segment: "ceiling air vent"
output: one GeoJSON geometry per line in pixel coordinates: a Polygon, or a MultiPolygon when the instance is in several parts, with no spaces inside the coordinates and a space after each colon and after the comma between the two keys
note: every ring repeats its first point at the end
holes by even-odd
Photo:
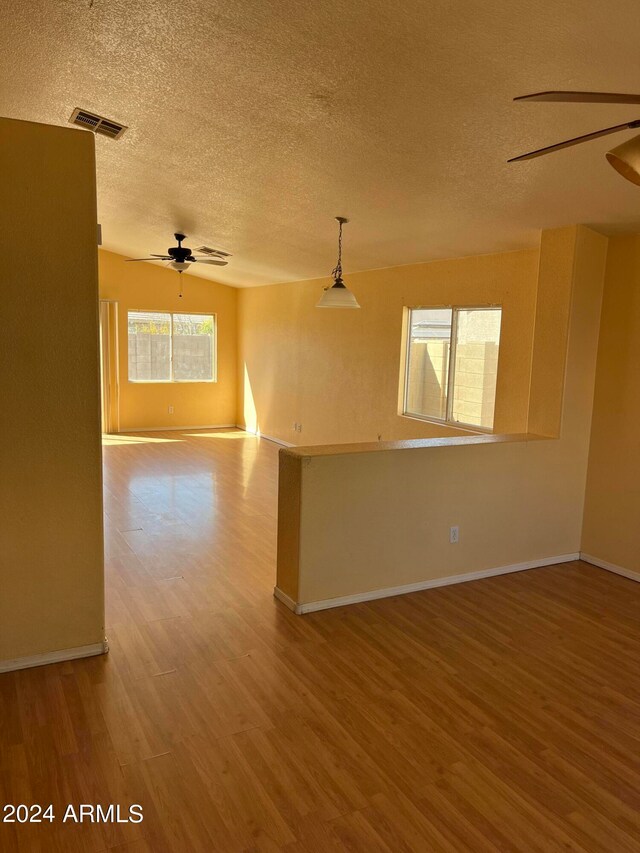
{"type": "Polygon", "coordinates": [[[113,139],[119,139],[127,129],[126,126],[79,108],[75,108],[69,120],[70,123],[109,137],[113,139]]]}
{"type": "Polygon", "coordinates": [[[215,256],[230,257],[230,253],[219,249],[215,249],[211,247],[205,246],[201,246],[194,250],[195,252],[207,255],[215,256]]]}

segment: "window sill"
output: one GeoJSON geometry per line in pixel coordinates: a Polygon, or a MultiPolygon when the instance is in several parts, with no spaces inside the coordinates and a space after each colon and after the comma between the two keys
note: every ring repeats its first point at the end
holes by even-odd
{"type": "Polygon", "coordinates": [[[218,379],[208,380],[135,380],[127,379],[128,383],[135,385],[160,385],[195,384],[216,384],[218,379]]]}

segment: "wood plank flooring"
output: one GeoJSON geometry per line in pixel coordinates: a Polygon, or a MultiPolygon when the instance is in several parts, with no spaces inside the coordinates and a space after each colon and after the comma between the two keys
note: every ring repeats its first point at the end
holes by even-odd
{"type": "Polygon", "coordinates": [[[109,438],[104,446],[109,656],[0,675],[0,802],[53,804],[58,819],[53,825],[0,825],[1,851],[257,852],[400,851],[578,851],[628,853],[640,851],[640,585],[581,563],[567,564],[298,617],[274,600],[277,446],[237,431],[143,434],[109,438]],[[142,804],[145,818],[141,824],[60,823],[66,803],[142,804]]]}

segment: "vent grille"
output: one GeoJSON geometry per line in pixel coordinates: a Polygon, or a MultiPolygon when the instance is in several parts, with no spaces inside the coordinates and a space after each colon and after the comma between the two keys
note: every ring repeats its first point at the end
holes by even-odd
{"type": "Polygon", "coordinates": [[[79,108],[75,108],[68,122],[95,132],[113,139],[118,139],[123,135],[127,128],[126,126],[79,108]]]}
{"type": "Polygon", "coordinates": [[[221,257],[231,257],[230,253],[219,249],[215,249],[211,247],[206,246],[202,246],[195,249],[194,251],[202,254],[207,255],[221,257]]]}

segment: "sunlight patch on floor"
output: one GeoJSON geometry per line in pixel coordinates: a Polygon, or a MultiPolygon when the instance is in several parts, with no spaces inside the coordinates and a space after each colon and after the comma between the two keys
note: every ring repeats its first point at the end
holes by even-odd
{"type": "Polygon", "coordinates": [[[237,431],[219,432],[195,433],[183,433],[187,437],[199,438],[203,437],[208,438],[212,438],[235,439],[256,438],[256,436],[250,433],[244,431],[238,430],[237,431]]]}
{"type": "Polygon", "coordinates": [[[103,446],[131,446],[139,444],[158,443],[170,443],[182,441],[181,439],[167,438],[154,438],[141,435],[141,436],[124,435],[102,434],[102,442],[103,446]]]}

